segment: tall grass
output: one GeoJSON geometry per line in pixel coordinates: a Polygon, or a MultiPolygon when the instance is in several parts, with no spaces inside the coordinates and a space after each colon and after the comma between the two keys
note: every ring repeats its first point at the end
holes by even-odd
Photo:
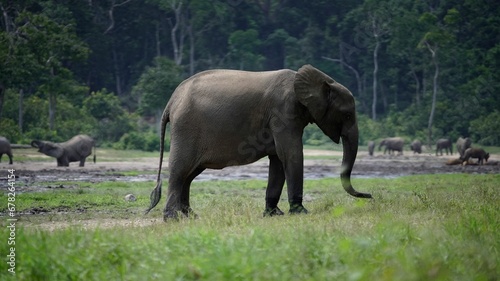
{"type": "MultiPolygon", "coordinates": [[[[74,226],[48,231],[32,220],[29,224],[22,216],[16,238],[17,265],[15,278],[21,280],[499,280],[500,212],[500,175],[412,175],[394,179],[358,179],[353,182],[359,190],[373,192],[375,199],[370,201],[351,198],[343,192],[337,179],[306,181],[305,192],[310,201],[305,203],[311,214],[262,218],[265,181],[196,182],[192,189],[192,206],[200,218],[161,223],[161,208],[144,218],[139,211],[146,207],[149,188],[141,187],[135,190],[127,184],[114,188],[104,185],[71,194],[75,198],[88,198],[93,195],[103,196],[118,190],[138,193],[140,204],[134,205],[121,201],[109,206],[110,213],[101,212],[107,201],[88,206],[86,219],[109,220],[125,220],[119,213],[131,210],[129,219],[154,223],[86,227],[74,221],[74,226]]],[[[21,194],[18,200],[34,200],[41,193],[21,194]]],[[[7,231],[3,226],[0,241],[6,241],[7,231]]],[[[69,195],[61,191],[51,195],[64,197],[69,195]]],[[[9,274],[3,269],[0,277],[3,281],[9,274]]],[[[284,199],[280,204],[285,211],[287,203],[284,199]]],[[[0,254],[5,258],[5,244],[0,254]]],[[[38,217],[47,224],[46,217],[38,217]]]]}

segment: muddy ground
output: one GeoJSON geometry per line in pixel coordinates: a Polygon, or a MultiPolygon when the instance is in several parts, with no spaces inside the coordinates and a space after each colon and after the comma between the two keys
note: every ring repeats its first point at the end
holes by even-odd
{"type": "MultiPolygon", "coordinates": [[[[45,161],[31,161],[17,162],[13,165],[8,165],[5,160],[0,163],[0,188],[1,192],[7,192],[7,169],[15,169],[16,179],[16,193],[31,192],[41,192],[61,188],[76,188],[80,185],[73,182],[91,183],[109,181],[150,181],[153,188],[158,165],[158,157],[139,158],[125,161],[108,161],[111,159],[102,159],[95,164],[90,162],[83,167],[78,167],[78,163],[71,163],[69,167],[56,167],[56,161],[45,156],[38,157],[46,157],[45,161]]],[[[352,174],[353,178],[392,178],[406,175],[421,174],[450,173],[500,173],[500,165],[467,166],[455,165],[451,166],[444,164],[450,159],[456,159],[458,155],[437,157],[429,154],[415,155],[408,153],[402,156],[391,156],[378,154],[374,156],[368,156],[366,152],[360,151],[352,174]]],[[[138,214],[123,218],[92,217],[73,218],[65,211],[56,211],[51,213],[64,216],[56,220],[47,213],[34,210],[22,214],[23,225],[52,231],[58,229],[76,226],[86,229],[121,227],[142,227],[152,225],[162,225],[161,217],[145,216],[138,214]]],[[[306,180],[328,177],[339,177],[342,153],[337,151],[305,150],[304,176],[306,180]]],[[[220,170],[207,170],[197,177],[196,181],[252,179],[267,179],[268,169],[268,162],[266,158],[250,165],[237,167],[230,167],[220,170]]],[[[490,163],[499,163],[500,155],[491,155],[490,163]]],[[[168,177],[167,166],[164,161],[163,178],[168,177]]],[[[32,159],[36,152],[32,151],[27,159],[32,159]]],[[[0,217],[5,215],[0,212],[0,217]]]]}
{"type": "MultiPolygon", "coordinates": [[[[140,158],[129,161],[106,161],[94,163],[89,162],[83,167],[78,167],[78,163],[71,163],[69,167],[56,167],[56,161],[38,162],[17,162],[13,165],[8,165],[5,160],[0,165],[0,185],[6,188],[6,170],[12,168],[16,170],[17,182],[17,192],[27,192],[48,190],[54,188],[58,188],[61,182],[85,182],[122,181],[155,181],[158,164],[158,158],[140,158]],[[130,175],[129,171],[139,171],[130,175]]],[[[500,167],[499,163],[500,155],[491,155],[489,165],[469,165],[465,166],[457,165],[445,165],[448,160],[458,158],[458,155],[437,157],[433,155],[427,154],[414,155],[410,153],[400,156],[383,155],[379,153],[374,156],[368,156],[366,152],[360,151],[351,176],[358,178],[370,178],[374,177],[391,178],[407,175],[445,173],[500,173],[500,167]]],[[[342,152],[333,151],[305,150],[304,176],[306,180],[328,177],[339,177],[342,152]]],[[[194,180],[227,180],[250,179],[267,179],[268,169],[268,162],[266,158],[247,166],[230,167],[220,170],[206,170],[194,180]]],[[[168,177],[166,161],[164,162],[163,178],[168,177]]]]}

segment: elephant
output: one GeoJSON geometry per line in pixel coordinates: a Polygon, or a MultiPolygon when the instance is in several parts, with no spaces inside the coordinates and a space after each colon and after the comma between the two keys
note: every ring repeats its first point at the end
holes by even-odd
{"type": "Polygon", "coordinates": [[[396,151],[400,152],[397,154],[402,155],[403,153],[404,139],[399,137],[394,137],[390,138],[386,138],[381,141],[379,145],[379,151],[380,151],[382,146],[385,146],[384,153],[384,155],[387,151],[390,155],[394,152],[392,151],[396,151]]]}
{"type": "Polygon", "coordinates": [[[460,156],[460,158],[462,158],[466,149],[470,148],[472,143],[471,139],[467,137],[465,138],[459,137],[456,143],[456,148],[460,156]]]}
{"type": "Polygon", "coordinates": [[[156,185],[151,194],[149,207],[146,214],[157,205],[161,198],[161,172],[165,145],[164,142],[166,126],[170,121],[170,141],[169,174],[166,206],[162,213],[164,221],[192,216],[196,217],[189,203],[190,186],[193,179],[206,169],[221,169],[228,166],[245,165],[267,156],[269,160],[268,181],[266,189],[264,216],[284,215],[278,205],[285,181],[287,185],[289,209],[289,214],[309,213],[303,205],[303,150],[302,137],[305,126],[315,122],[323,132],[337,144],[342,138],[343,156],[340,174],[341,183],[347,193],[357,198],[372,198],[372,194],[355,191],[351,183],[351,173],[357,156],[359,136],[354,97],[348,89],[324,73],[310,65],[305,65],[296,71],[286,69],[258,72],[219,69],[203,71],[181,82],[172,95],[163,112],[161,123],[160,158],[156,185]]]}
{"type": "Polygon", "coordinates": [[[444,149],[446,153],[446,155],[448,155],[448,151],[451,156],[453,153],[452,148],[452,144],[450,139],[442,138],[443,139],[438,139],[436,143],[436,156],[438,156],[438,152],[441,154],[439,155],[443,155],[443,154],[442,150],[444,149]]]}
{"type": "Polygon", "coordinates": [[[13,164],[13,156],[10,142],[9,141],[9,140],[4,137],[0,136],[0,162],[3,155],[3,154],[7,154],[7,155],[9,158],[9,164],[13,164]]]}
{"type": "Polygon", "coordinates": [[[70,162],[80,162],[79,166],[84,168],[85,161],[88,156],[92,154],[92,148],[94,148],[94,155],[93,159],[94,163],[96,162],[95,149],[95,141],[90,137],[86,135],[78,135],[65,142],[57,143],[46,141],[34,140],[31,142],[31,146],[37,148],[39,152],[57,159],[57,166],[63,166],[68,167],[70,162]]]}
{"type": "Polygon", "coordinates": [[[459,158],[463,161],[463,165],[467,164],[469,159],[472,158],[477,158],[478,160],[477,164],[482,166],[483,162],[484,159],[487,163],[490,155],[484,149],[478,148],[472,148],[472,147],[465,150],[463,157],[459,158]]]}
{"type": "Polygon", "coordinates": [[[372,156],[374,155],[375,142],[373,141],[369,141],[368,143],[368,147],[369,155],[372,156]]]}
{"type": "Polygon", "coordinates": [[[414,154],[416,153],[421,154],[422,152],[422,144],[419,140],[415,140],[411,143],[410,148],[414,153],[414,154]]]}

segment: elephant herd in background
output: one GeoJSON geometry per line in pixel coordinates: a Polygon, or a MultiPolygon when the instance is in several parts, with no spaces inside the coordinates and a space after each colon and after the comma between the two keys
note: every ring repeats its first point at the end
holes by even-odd
{"type": "MultiPolygon", "coordinates": [[[[467,137],[465,138],[459,137],[456,143],[456,149],[459,154],[459,160],[454,162],[466,164],[469,163],[469,158],[474,158],[479,159],[477,163],[481,165],[489,160],[489,154],[481,148],[473,148],[471,139],[467,137]]],[[[382,139],[379,145],[379,152],[383,146],[385,147],[384,152],[390,155],[396,152],[400,155],[403,155],[404,139],[400,137],[393,137],[382,139]]],[[[443,151],[448,155],[453,155],[453,145],[451,140],[446,138],[436,140],[436,156],[443,156],[443,151]]],[[[422,153],[422,143],[418,140],[414,140],[410,145],[410,149],[414,154],[418,153],[418,154],[422,153]]],[[[368,141],[368,151],[370,156],[374,155],[375,141],[368,141]]]]}
{"type": "MultiPolygon", "coordinates": [[[[78,135],[65,142],[57,143],[47,141],[33,140],[31,143],[31,147],[38,148],[38,152],[56,158],[58,166],[68,167],[70,162],[80,162],[78,166],[83,167],[88,156],[92,154],[92,150],[94,147],[94,154],[93,161],[96,162],[95,147],[95,141],[90,137],[86,135],[78,135]]],[[[13,164],[13,158],[11,144],[5,137],[0,137],[0,162],[3,155],[4,154],[8,155],[9,159],[9,164],[13,164]]]]}

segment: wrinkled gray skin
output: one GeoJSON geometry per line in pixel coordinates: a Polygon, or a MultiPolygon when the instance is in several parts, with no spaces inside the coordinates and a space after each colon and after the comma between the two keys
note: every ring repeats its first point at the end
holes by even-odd
{"type": "Polygon", "coordinates": [[[368,143],[368,147],[369,155],[372,156],[374,155],[375,143],[374,141],[369,141],[368,143]]]}
{"type": "Polygon", "coordinates": [[[443,138],[444,139],[438,139],[436,143],[436,156],[438,156],[438,152],[441,154],[439,155],[443,155],[443,150],[442,152],[443,148],[448,156],[448,152],[451,156],[453,153],[452,148],[452,144],[451,140],[443,138]]]}
{"type": "Polygon", "coordinates": [[[459,154],[461,159],[464,155],[465,150],[471,147],[472,142],[470,138],[465,138],[459,137],[456,143],[456,148],[459,154]]]}
{"type": "Polygon", "coordinates": [[[394,151],[398,151],[398,155],[402,155],[403,153],[404,140],[402,138],[398,137],[394,137],[390,138],[387,138],[382,140],[379,145],[379,151],[380,151],[382,146],[385,146],[384,153],[388,152],[388,154],[392,154],[394,151]]]}
{"type": "Polygon", "coordinates": [[[9,140],[4,137],[0,136],[0,162],[3,155],[3,154],[7,154],[7,155],[9,158],[9,164],[13,164],[13,156],[11,146],[9,140]]]}
{"type": "Polygon", "coordinates": [[[477,158],[478,160],[477,164],[481,165],[483,164],[483,160],[485,160],[485,162],[488,162],[489,156],[490,156],[488,152],[487,154],[484,149],[478,148],[469,148],[465,150],[464,155],[464,156],[460,158],[463,162],[463,165],[466,165],[468,162],[469,158],[477,158]]]}
{"type": "MultiPolygon", "coordinates": [[[[79,166],[82,167],[84,166],[86,158],[92,153],[92,148],[95,147],[95,143],[93,139],[86,135],[78,135],[65,142],[60,143],[56,143],[45,141],[34,140],[30,143],[33,147],[38,148],[38,152],[40,152],[46,155],[53,157],[57,159],[57,166],[69,166],[69,162],[80,162],[79,166]]],[[[94,164],[95,162],[95,153],[94,155],[94,164]]]]}
{"type": "Polygon", "coordinates": [[[309,65],[305,65],[296,72],[288,69],[265,72],[251,72],[231,70],[212,70],[201,72],[182,82],[174,92],[165,109],[162,116],[161,148],[157,184],[151,195],[151,203],[146,213],[156,206],[161,197],[161,171],[164,148],[165,127],[169,121],[171,125],[171,147],[169,161],[169,180],[167,202],[164,211],[164,220],[175,218],[180,214],[184,216],[192,215],[189,200],[190,186],[193,179],[206,169],[220,169],[229,166],[250,164],[265,156],[269,158],[269,175],[266,193],[266,206],[264,215],[283,215],[282,211],[277,206],[286,180],[290,213],[308,213],[303,204],[303,153],[302,136],[305,125],[315,122],[328,137],[338,144],[341,137],[344,153],[341,174],[341,181],[344,188],[352,197],[371,198],[371,194],[356,192],[351,184],[350,176],[356,158],[358,147],[358,131],[354,99],[349,90],[322,72],[309,65]]]}
{"type": "Polygon", "coordinates": [[[411,143],[410,148],[414,153],[414,154],[416,153],[421,154],[422,152],[422,145],[420,141],[419,140],[415,140],[411,143]]]}

